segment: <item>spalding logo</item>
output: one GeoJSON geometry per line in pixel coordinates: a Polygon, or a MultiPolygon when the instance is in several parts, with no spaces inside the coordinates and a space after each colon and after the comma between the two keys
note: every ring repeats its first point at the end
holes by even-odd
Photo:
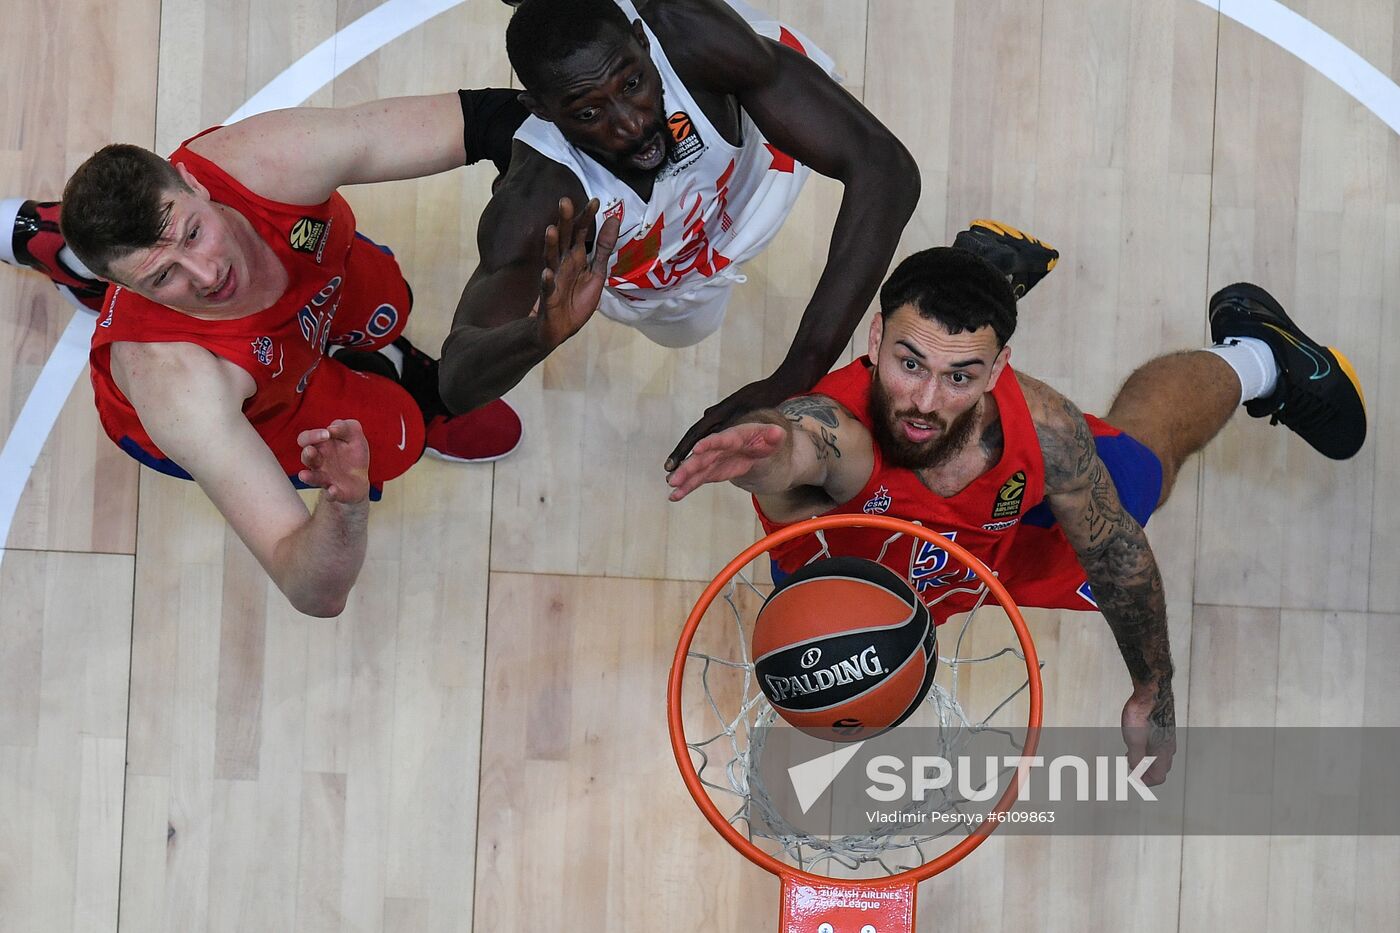
{"type": "Polygon", "coordinates": [[[799,662],[804,669],[809,669],[813,667],[820,661],[821,655],[821,649],[813,647],[804,652],[799,662]]]}
{"type": "Polygon", "coordinates": [[[765,674],[764,678],[769,688],[766,692],[771,702],[776,704],[791,697],[821,692],[837,685],[843,685],[888,673],[873,645],[829,667],[790,677],[776,676],[765,674]]]}

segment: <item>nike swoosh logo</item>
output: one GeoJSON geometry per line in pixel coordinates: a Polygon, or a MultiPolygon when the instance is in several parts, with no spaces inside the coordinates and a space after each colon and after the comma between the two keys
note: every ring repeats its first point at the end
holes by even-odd
{"type": "Polygon", "coordinates": [[[805,815],[821,796],[831,785],[865,742],[858,742],[833,752],[788,768],[788,773],[802,811],[805,815]]]}
{"type": "Polygon", "coordinates": [[[1265,324],[1302,352],[1312,361],[1315,367],[1315,372],[1309,377],[1310,381],[1320,380],[1331,374],[1331,364],[1326,358],[1311,347],[1303,343],[1292,335],[1272,324],[1265,324]]]}
{"type": "Polygon", "coordinates": [[[406,444],[406,426],[402,415],[400,415],[401,438],[397,445],[398,449],[402,452],[405,448],[406,444]]]}

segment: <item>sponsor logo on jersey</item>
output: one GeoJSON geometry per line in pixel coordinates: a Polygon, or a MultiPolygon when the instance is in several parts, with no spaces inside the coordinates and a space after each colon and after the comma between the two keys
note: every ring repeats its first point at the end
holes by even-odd
{"type": "Polygon", "coordinates": [[[1002,486],[998,492],[991,516],[994,519],[1001,519],[1020,514],[1027,480],[1026,473],[1022,471],[1018,471],[1009,478],[1002,486]]]}
{"type": "Polygon", "coordinates": [[[704,150],[705,145],[690,116],[686,112],[678,111],[668,117],[668,125],[673,141],[669,158],[672,163],[678,165],[700,154],[704,150]]]}
{"type": "Polygon", "coordinates": [[[1077,594],[1095,608],[1098,608],[1098,604],[1092,593],[1090,585],[1086,580],[1076,591],[1077,594]]]}
{"type": "Polygon", "coordinates": [[[261,336],[251,341],[252,351],[256,359],[264,366],[270,366],[272,362],[272,343],[269,337],[265,336],[261,336]]]}
{"type": "Polygon", "coordinates": [[[994,531],[1003,531],[1016,525],[1019,521],[1019,517],[1013,519],[987,523],[982,526],[983,530],[994,531]]]}
{"type": "Polygon", "coordinates": [[[292,225],[289,237],[289,244],[292,249],[306,253],[318,253],[322,246],[328,226],[328,222],[309,217],[302,217],[292,225]]]}
{"type": "Polygon", "coordinates": [[[891,505],[893,499],[889,496],[887,488],[881,485],[873,496],[865,502],[862,508],[865,514],[883,514],[887,512],[891,505]]]}

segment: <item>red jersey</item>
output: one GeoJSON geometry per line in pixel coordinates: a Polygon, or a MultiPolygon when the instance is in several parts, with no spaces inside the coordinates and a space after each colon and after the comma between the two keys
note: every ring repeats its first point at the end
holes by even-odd
{"type": "Polygon", "coordinates": [[[188,475],[161,452],[143,428],[133,407],[113,382],[110,370],[110,345],[116,342],[188,342],[199,346],[247,371],[256,383],[256,391],[244,404],[244,413],[291,477],[302,467],[295,435],[308,428],[323,427],[336,417],[359,417],[371,442],[371,480],[375,485],[402,473],[417,459],[423,448],[423,421],[407,392],[389,380],[358,373],[325,359],[328,346],[380,347],[401,334],[409,309],[408,287],[391,255],[356,233],[354,214],[340,193],[314,207],[283,204],[255,194],[214,163],[187,148],[196,135],[171,154],[170,162],[183,164],[209,192],[212,201],[236,209],[273,250],[289,275],[288,287],[276,303],[262,311],[236,319],[207,321],[166,307],[119,286],[109,289],[92,343],[90,367],[99,417],[108,435],[132,456],[166,473],[188,475]],[[373,413],[383,413],[389,423],[374,424],[373,413]]]}
{"type": "MultiPolygon", "coordinates": [[[[1064,533],[1041,505],[1044,499],[1044,464],[1038,437],[1015,372],[1007,365],[991,394],[997,405],[1005,441],[1000,461],[954,496],[942,497],[929,490],[912,470],[888,466],[876,445],[872,475],[857,496],[823,514],[887,514],[920,524],[965,547],[994,571],[1021,607],[1096,609],[1083,571],[1064,533]],[[1025,520],[1033,508],[1038,515],[1025,520]]],[[[885,547],[890,534],[877,528],[826,529],[831,554],[875,558],[909,580],[939,622],[973,607],[981,588],[977,577],[941,548],[904,534],[885,547]]],[[[873,425],[868,401],[873,372],[866,357],[825,376],[811,391],[835,399],[870,430],[873,425]]],[[[809,534],[777,547],[770,553],[782,571],[793,572],[818,553],[819,543],[809,534]]],[[[1085,416],[1093,432],[1115,435],[1122,433],[1091,416],[1085,416]]],[[[769,519],[754,502],[765,531],[771,532],[785,525],[769,519]]]]}

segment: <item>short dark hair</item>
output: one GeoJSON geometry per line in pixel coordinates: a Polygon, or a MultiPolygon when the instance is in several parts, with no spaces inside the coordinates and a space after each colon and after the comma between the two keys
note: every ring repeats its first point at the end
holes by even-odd
{"type": "Polygon", "coordinates": [[[104,279],[113,279],[112,264],[133,252],[160,243],[169,217],[171,193],[189,188],[171,163],[146,149],[126,144],[111,144],[98,151],[78,168],[64,188],[60,225],[65,242],[90,270],[104,279]]]}
{"type": "Polygon", "coordinates": [[[631,22],[614,0],[521,0],[511,17],[506,34],[506,47],[509,60],[526,91],[537,94],[549,88],[549,67],[601,36],[610,28],[631,33],[631,22]]]}
{"type": "Polygon", "coordinates": [[[1000,346],[1004,346],[1014,333],[1017,319],[1016,299],[1007,278],[992,265],[972,252],[952,247],[937,247],[914,253],[901,262],[883,285],[880,294],[881,313],[887,319],[895,310],[910,304],[924,317],[936,320],[954,334],[991,325],[1000,346]]]}

